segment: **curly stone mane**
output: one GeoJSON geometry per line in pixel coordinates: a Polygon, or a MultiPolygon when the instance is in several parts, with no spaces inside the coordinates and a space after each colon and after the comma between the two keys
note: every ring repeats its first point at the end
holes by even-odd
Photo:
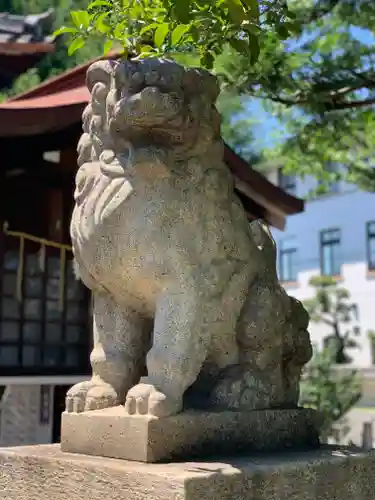
{"type": "Polygon", "coordinates": [[[215,106],[215,102],[219,93],[219,87],[216,79],[209,73],[201,69],[184,68],[169,60],[150,59],[146,61],[98,62],[90,66],[87,76],[87,85],[91,93],[91,101],[83,113],[83,134],[78,145],[78,165],[99,160],[108,165],[116,155],[133,155],[132,164],[144,161],[143,155],[150,157],[150,144],[152,148],[152,161],[158,160],[179,173],[189,174],[190,181],[196,172],[178,171],[179,160],[185,162],[208,153],[218,160],[218,167],[223,166],[222,161],[223,153],[220,132],[220,116],[215,106]]]}

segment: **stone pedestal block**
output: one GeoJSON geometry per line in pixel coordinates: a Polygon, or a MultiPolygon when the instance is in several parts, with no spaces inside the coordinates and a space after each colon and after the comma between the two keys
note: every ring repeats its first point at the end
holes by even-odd
{"type": "Polygon", "coordinates": [[[338,499],[353,500],[373,500],[375,488],[375,453],[354,452],[347,449],[330,447],[308,452],[285,452],[281,454],[228,457],[215,460],[165,464],[149,464],[63,453],[58,445],[0,449],[0,500],[211,500],[334,500],[338,499]]]}
{"type": "Polygon", "coordinates": [[[148,416],[127,415],[122,406],[102,410],[80,413],[64,413],[62,420],[61,446],[63,451],[67,452],[145,462],[157,462],[206,456],[210,454],[261,451],[269,452],[290,449],[310,449],[319,447],[317,414],[312,410],[306,409],[284,410],[267,410],[247,412],[212,412],[190,411],[171,417],[160,419],[148,416]]]}

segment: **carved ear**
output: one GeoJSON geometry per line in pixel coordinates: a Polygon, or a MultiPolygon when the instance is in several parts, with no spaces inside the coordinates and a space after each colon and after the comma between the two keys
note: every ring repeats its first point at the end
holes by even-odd
{"type": "Polygon", "coordinates": [[[259,249],[267,253],[272,254],[276,257],[276,245],[268,226],[265,222],[259,220],[255,220],[250,223],[250,229],[255,242],[259,249]]]}
{"type": "Polygon", "coordinates": [[[250,229],[255,243],[260,251],[261,251],[264,258],[264,262],[266,266],[273,274],[277,275],[276,266],[277,255],[276,250],[276,245],[274,240],[270,232],[268,225],[262,221],[258,220],[250,223],[250,229]]]}
{"type": "Polygon", "coordinates": [[[192,95],[197,95],[204,96],[204,100],[207,100],[207,98],[213,103],[215,103],[220,93],[220,87],[219,83],[218,78],[206,70],[199,68],[187,68],[185,72],[183,84],[185,91],[192,95]]]}

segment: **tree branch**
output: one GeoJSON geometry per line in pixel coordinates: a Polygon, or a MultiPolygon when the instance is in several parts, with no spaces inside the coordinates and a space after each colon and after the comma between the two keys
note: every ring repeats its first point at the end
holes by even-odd
{"type": "Polygon", "coordinates": [[[358,101],[358,100],[351,101],[333,102],[331,106],[327,103],[327,111],[338,110],[363,107],[369,106],[375,104],[375,97],[373,98],[367,99],[358,101]]]}
{"type": "Polygon", "coordinates": [[[358,79],[359,79],[366,83],[365,84],[371,88],[371,86],[374,86],[375,88],[375,79],[369,78],[368,74],[366,73],[358,73],[354,70],[352,69],[348,69],[349,72],[358,79]]]}
{"type": "MultiPolygon", "coordinates": [[[[336,99],[332,96],[330,101],[328,100],[325,102],[320,101],[321,106],[324,108],[322,112],[327,111],[343,110],[347,109],[364,107],[369,106],[375,104],[375,98],[371,98],[362,100],[357,100],[345,101],[340,99],[336,99]]],[[[290,99],[284,98],[280,96],[272,96],[268,95],[264,97],[276,102],[283,104],[288,107],[305,105],[313,102],[306,98],[298,99],[290,99]]]]}
{"type": "MultiPolygon", "coordinates": [[[[296,91],[292,97],[274,94],[271,89],[267,92],[266,90],[261,97],[283,104],[288,107],[312,104],[316,101],[320,103],[328,111],[355,108],[372,105],[373,99],[354,100],[347,101],[343,100],[343,96],[364,89],[371,90],[375,89],[375,74],[372,72],[355,72],[354,70],[348,69],[347,71],[356,78],[347,79],[341,78],[341,85],[339,79],[330,82],[322,81],[310,81],[310,88],[306,91],[296,91]]],[[[262,86],[262,81],[257,83],[262,86]]],[[[256,83],[253,80],[252,85],[256,83]]]]}

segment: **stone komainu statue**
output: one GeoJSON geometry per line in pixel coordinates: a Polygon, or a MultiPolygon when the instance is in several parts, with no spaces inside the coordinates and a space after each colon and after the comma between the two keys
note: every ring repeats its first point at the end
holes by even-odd
{"type": "Polygon", "coordinates": [[[172,61],[150,59],[138,61],[96,62],[88,69],[87,80],[92,100],[83,113],[83,134],[79,143],[79,168],[76,178],[75,205],[71,223],[71,233],[78,277],[93,291],[94,303],[93,315],[94,347],[91,355],[92,379],[72,387],[67,395],[67,412],[81,412],[124,403],[127,413],[149,414],[161,417],[178,413],[185,407],[243,410],[277,407],[295,407],[298,402],[301,370],[312,354],[308,331],[308,315],[301,304],[286,294],[277,281],[275,245],[267,227],[259,222],[250,223],[234,191],[231,175],[223,160],[223,146],[220,134],[220,118],[214,104],[219,92],[217,79],[203,70],[184,68],[172,61]]]}

